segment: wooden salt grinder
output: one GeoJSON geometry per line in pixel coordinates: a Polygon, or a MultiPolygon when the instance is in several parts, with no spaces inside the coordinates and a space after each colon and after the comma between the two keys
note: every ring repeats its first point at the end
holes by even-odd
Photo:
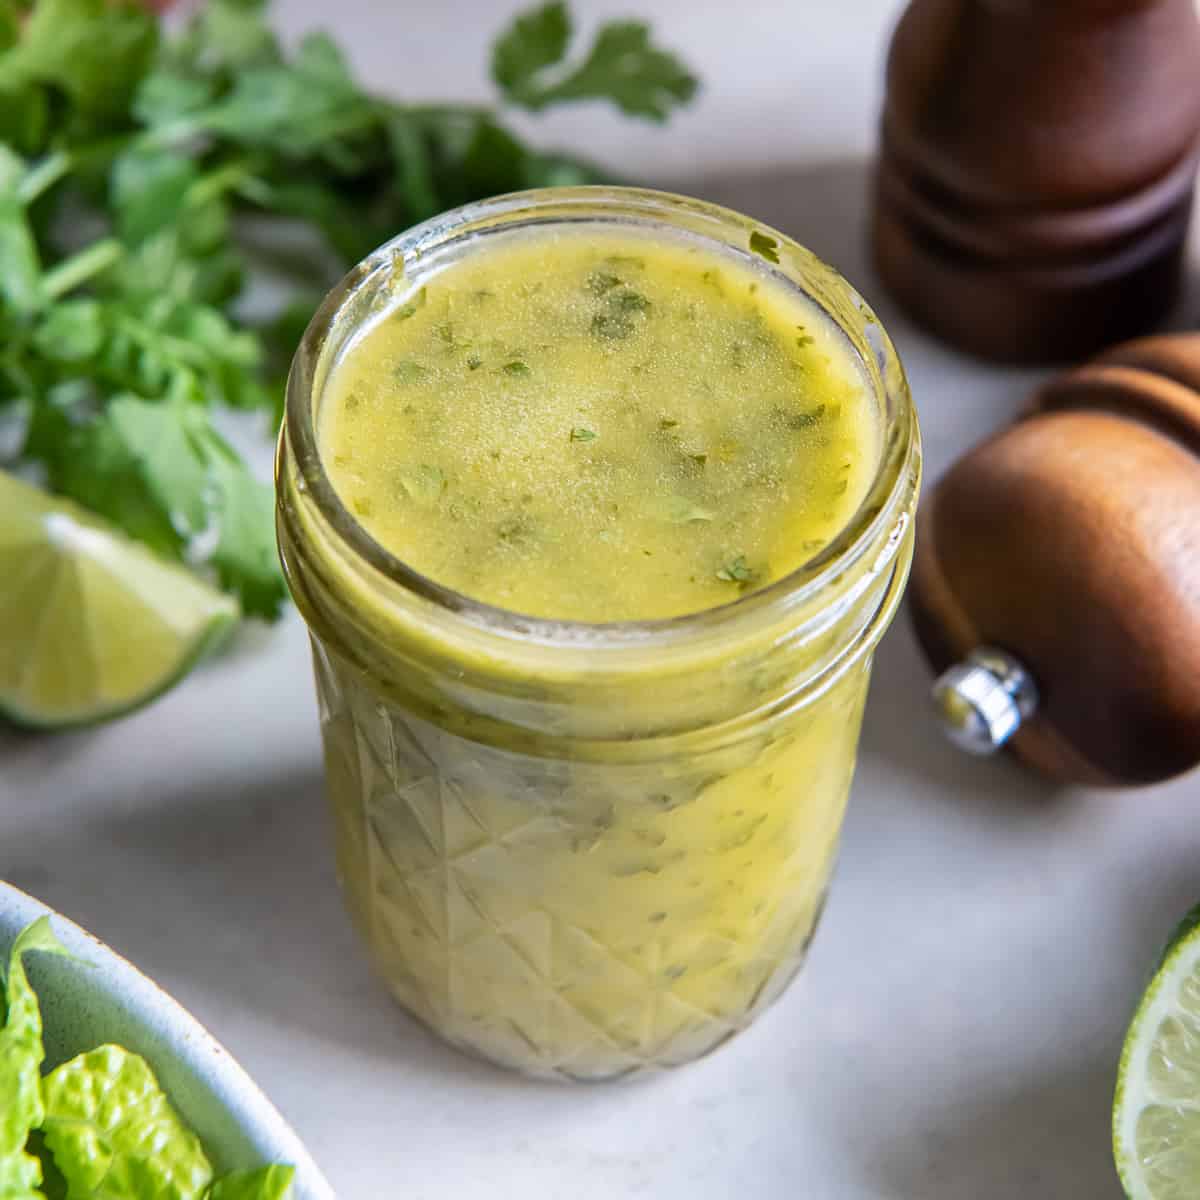
{"type": "Polygon", "coordinates": [[[1194,181],[1200,117],[1200,26],[1193,0],[911,0],[891,42],[872,233],[877,264],[884,281],[917,320],[954,345],[987,358],[1011,361],[1068,361],[1154,327],[1176,294],[1194,181]]]}
{"type": "Polygon", "coordinates": [[[950,738],[970,751],[988,752],[1008,741],[1023,761],[1061,781],[1118,786],[1149,783],[1177,775],[1200,762],[1200,333],[1134,340],[1055,380],[1035,395],[1029,414],[961,458],[924,500],[918,519],[910,603],[918,638],[940,677],[934,698],[950,738]]]}

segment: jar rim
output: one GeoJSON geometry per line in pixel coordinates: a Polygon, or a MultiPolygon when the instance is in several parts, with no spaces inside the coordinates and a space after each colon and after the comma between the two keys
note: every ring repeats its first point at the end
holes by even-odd
{"type": "Polygon", "coordinates": [[[902,539],[893,532],[907,523],[919,473],[920,439],[909,388],[894,345],[868,304],[840,273],[782,232],[727,208],[665,191],[601,185],[514,192],[450,210],[404,231],[366,256],[335,285],[313,316],[296,351],[287,382],[283,431],[303,488],[341,550],[406,595],[419,599],[464,631],[517,643],[589,649],[674,646],[755,620],[759,614],[807,607],[831,583],[882,543],[894,551],[902,539]],[[317,379],[330,337],[351,302],[373,283],[407,277],[405,267],[459,239],[526,226],[590,223],[638,223],[644,228],[698,233],[799,289],[849,337],[883,412],[879,461],[863,500],[836,535],[823,548],[778,580],[719,605],[666,618],[593,622],[532,616],[478,600],[425,576],[378,542],[344,505],[322,463],[315,420],[317,379]],[[773,257],[764,264],[760,248],[766,238],[773,257]]]}

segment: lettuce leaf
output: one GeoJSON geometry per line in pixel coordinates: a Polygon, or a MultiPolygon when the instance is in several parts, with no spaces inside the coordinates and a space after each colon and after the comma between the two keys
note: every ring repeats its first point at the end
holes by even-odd
{"type": "Polygon", "coordinates": [[[0,1027],[0,1200],[41,1200],[42,1165],[26,1148],[30,1133],[42,1123],[44,1111],[40,1086],[40,1069],[44,1056],[41,1013],[36,996],[28,980],[22,959],[30,951],[66,953],[51,929],[48,917],[42,917],[22,931],[13,945],[3,983],[3,1023],[0,1027]]]}
{"type": "Polygon", "coordinates": [[[182,1123],[145,1060],[118,1046],[107,1044],[62,1064],[46,1077],[43,1084],[45,1113],[43,1125],[46,1143],[68,1186],[67,1200],[204,1200],[214,1173],[197,1137],[182,1123]]]}
{"type": "Polygon", "coordinates": [[[273,1164],[266,1167],[245,1171],[237,1171],[224,1176],[213,1185],[205,1200],[287,1200],[295,1173],[291,1166],[273,1164]]]}

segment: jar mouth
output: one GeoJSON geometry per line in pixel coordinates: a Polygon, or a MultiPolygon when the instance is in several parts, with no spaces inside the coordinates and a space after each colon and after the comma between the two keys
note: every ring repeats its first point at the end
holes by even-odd
{"type": "Polygon", "coordinates": [[[404,594],[418,599],[450,621],[478,633],[526,643],[587,648],[676,644],[755,618],[755,614],[806,607],[850,567],[883,546],[899,547],[908,521],[920,458],[919,436],[908,386],[893,344],[868,304],[841,275],[787,235],[726,208],[666,192],[622,187],[588,186],[520,191],[451,210],[403,232],[368,255],[335,285],[309,323],[293,361],[287,384],[284,431],[303,488],[341,551],[404,594]],[[366,292],[410,278],[423,259],[455,243],[464,246],[490,233],[578,223],[632,226],[698,235],[800,289],[846,335],[881,408],[879,458],[862,502],[831,541],[785,576],[718,606],[665,618],[595,622],[532,616],[477,600],[421,573],[379,543],[346,507],[327,474],[319,452],[316,416],[320,392],[341,344],[330,346],[339,324],[366,322],[381,308],[377,296],[361,303],[366,292]],[[778,262],[766,261],[751,248],[751,236],[760,247],[766,237],[778,262]]]}

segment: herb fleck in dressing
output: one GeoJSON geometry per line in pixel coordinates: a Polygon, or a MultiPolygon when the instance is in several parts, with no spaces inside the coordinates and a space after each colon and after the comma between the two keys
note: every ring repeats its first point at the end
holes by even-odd
{"type": "Polygon", "coordinates": [[[418,571],[476,599],[535,616],[592,621],[665,618],[717,606],[788,574],[836,535],[863,498],[878,454],[876,420],[857,362],[837,331],[808,302],[746,264],[686,245],[625,235],[519,234],[436,275],[354,342],[334,369],[320,429],[324,460],[338,493],[375,538],[418,571]]]}

